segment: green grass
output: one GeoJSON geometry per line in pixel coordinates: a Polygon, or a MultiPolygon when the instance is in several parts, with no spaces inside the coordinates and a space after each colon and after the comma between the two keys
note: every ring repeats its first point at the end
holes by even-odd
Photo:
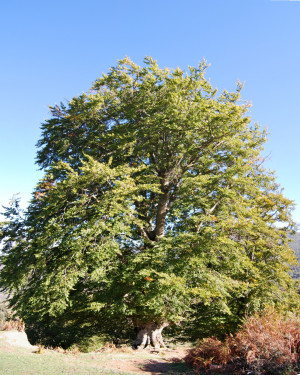
{"type": "Polygon", "coordinates": [[[35,353],[33,349],[28,349],[10,345],[3,337],[2,339],[0,331],[0,375],[119,375],[134,374],[128,371],[133,371],[131,364],[135,363],[135,370],[140,369],[139,375],[144,372],[149,372],[180,375],[181,374],[193,374],[192,370],[182,362],[173,363],[165,360],[165,356],[164,352],[157,354],[152,354],[147,351],[123,351],[119,350],[101,353],[90,353],[70,352],[66,353],[53,350],[44,350],[42,354],[35,353]]]}
{"type": "Polygon", "coordinates": [[[103,363],[101,356],[97,356],[90,354],[64,354],[53,351],[46,351],[42,354],[36,354],[27,349],[24,349],[10,346],[2,339],[0,342],[0,375],[118,375],[116,374],[125,375],[127,372],[106,370],[101,366],[101,362],[103,363]]]}

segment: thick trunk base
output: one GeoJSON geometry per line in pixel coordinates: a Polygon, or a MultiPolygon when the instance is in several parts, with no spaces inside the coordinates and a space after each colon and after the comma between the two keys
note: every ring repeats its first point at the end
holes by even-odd
{"type": "Polygon", "coordinates": [[[164,348],[166,347],[163,340],[162,334],[162,330],[169,324],[165,323],[164,323],[160,325],[154,324],[150,324],[144,325],[141,327],[139,327],[139,329],[135,343],[135,347],[138,349],[144,349],[148,347],[154,347],[154,349],[164,348]]]}

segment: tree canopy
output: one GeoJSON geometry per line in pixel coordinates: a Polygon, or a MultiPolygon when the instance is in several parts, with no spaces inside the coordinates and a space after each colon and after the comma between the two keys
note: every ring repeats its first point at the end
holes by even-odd
{"type": "Polygon", "coordinates": [[[289,274],[290,266],[296,259],[289,247],[289,234],[295,229],[290,213],[293,203],[283,196],[274,174],[264,168],[261,154],[267,133],[252,123],[248,113],[249,105],[240,100],[241,84],[234,93],[225,91],[219,95],[205,77],[206,62],[187,70],[160,68],[152,58],[146,58],[142,68],[126,57],[95,82],[90,92],[50,108],[52,117],[42,125],[42,136],[38,143],[37,162],[46,174],[35,188],[31,202],[23,216],[19,213],[17,200],[6,210],[7,222],[2,225],[3,252],[0,285],[11,297],[11,303],[22,318],[29,320],[33,316],[53,318],[64,316],[92,325],[96,321],[124,322],[138,328],[137,346],[144,346],[151,342],[156,346],[163,345],[161,331],[167,325],[179,323],[192,316],[201,321],[202,311],[206,309],[219,313],[213,324],[220,324],[221,316],[232,316],[238,320],[247,312],[257,311],[265,305],[296,306],[299,300],[289,274]]]}

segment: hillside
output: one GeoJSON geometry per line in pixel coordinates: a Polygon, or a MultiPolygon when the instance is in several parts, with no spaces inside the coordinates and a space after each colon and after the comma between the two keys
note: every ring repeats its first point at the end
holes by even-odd
{"type": "Polygon", "coordinates": [[[297,232],[294,237],[294,241],[292,242],[291,243],[291,247],[295,252],[299,260],[300,256],[300,232],[297,232]]]}
{"type": "MultiPolygon", "coordinates": [[[[297,258],[300,263],[300,232],[298,232],[293,236],[293,240],[290,244],[290,247],[294,250],[297,258]]],[[[300,264],[299,266],[293,267],[293,277],[296,278],[300,278],[300,264]]]]}
{"type": "Polygon", "coordinates": [[[1,322],[1,321],[5,321],[7,319],[8,313],[7,305],[3,302],[5,299],[5,295],[2,293],[0,293],[0,324],[1,322]]]}
{"type": "Polygon", "coordinates": [[[0,292],[0,303],[4,301],[5,299],[5,295],[4,294],[0,292]]]}

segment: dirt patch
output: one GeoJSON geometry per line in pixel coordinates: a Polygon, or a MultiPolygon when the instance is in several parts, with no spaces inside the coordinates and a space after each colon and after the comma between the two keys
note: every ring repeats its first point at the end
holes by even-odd
{"type": "Polygon", "coordinates": [[[187,349],[182,349],[170,349],[162,350],[158,352],[144,351],[140,352],[136,352],[136,354],[118,356],[117,354],[106,358],[102,366],[107,369],[118,370],[142,374],[182,374],[190,372],[185,366],[182,359],[186,356],[187,349]]]}

